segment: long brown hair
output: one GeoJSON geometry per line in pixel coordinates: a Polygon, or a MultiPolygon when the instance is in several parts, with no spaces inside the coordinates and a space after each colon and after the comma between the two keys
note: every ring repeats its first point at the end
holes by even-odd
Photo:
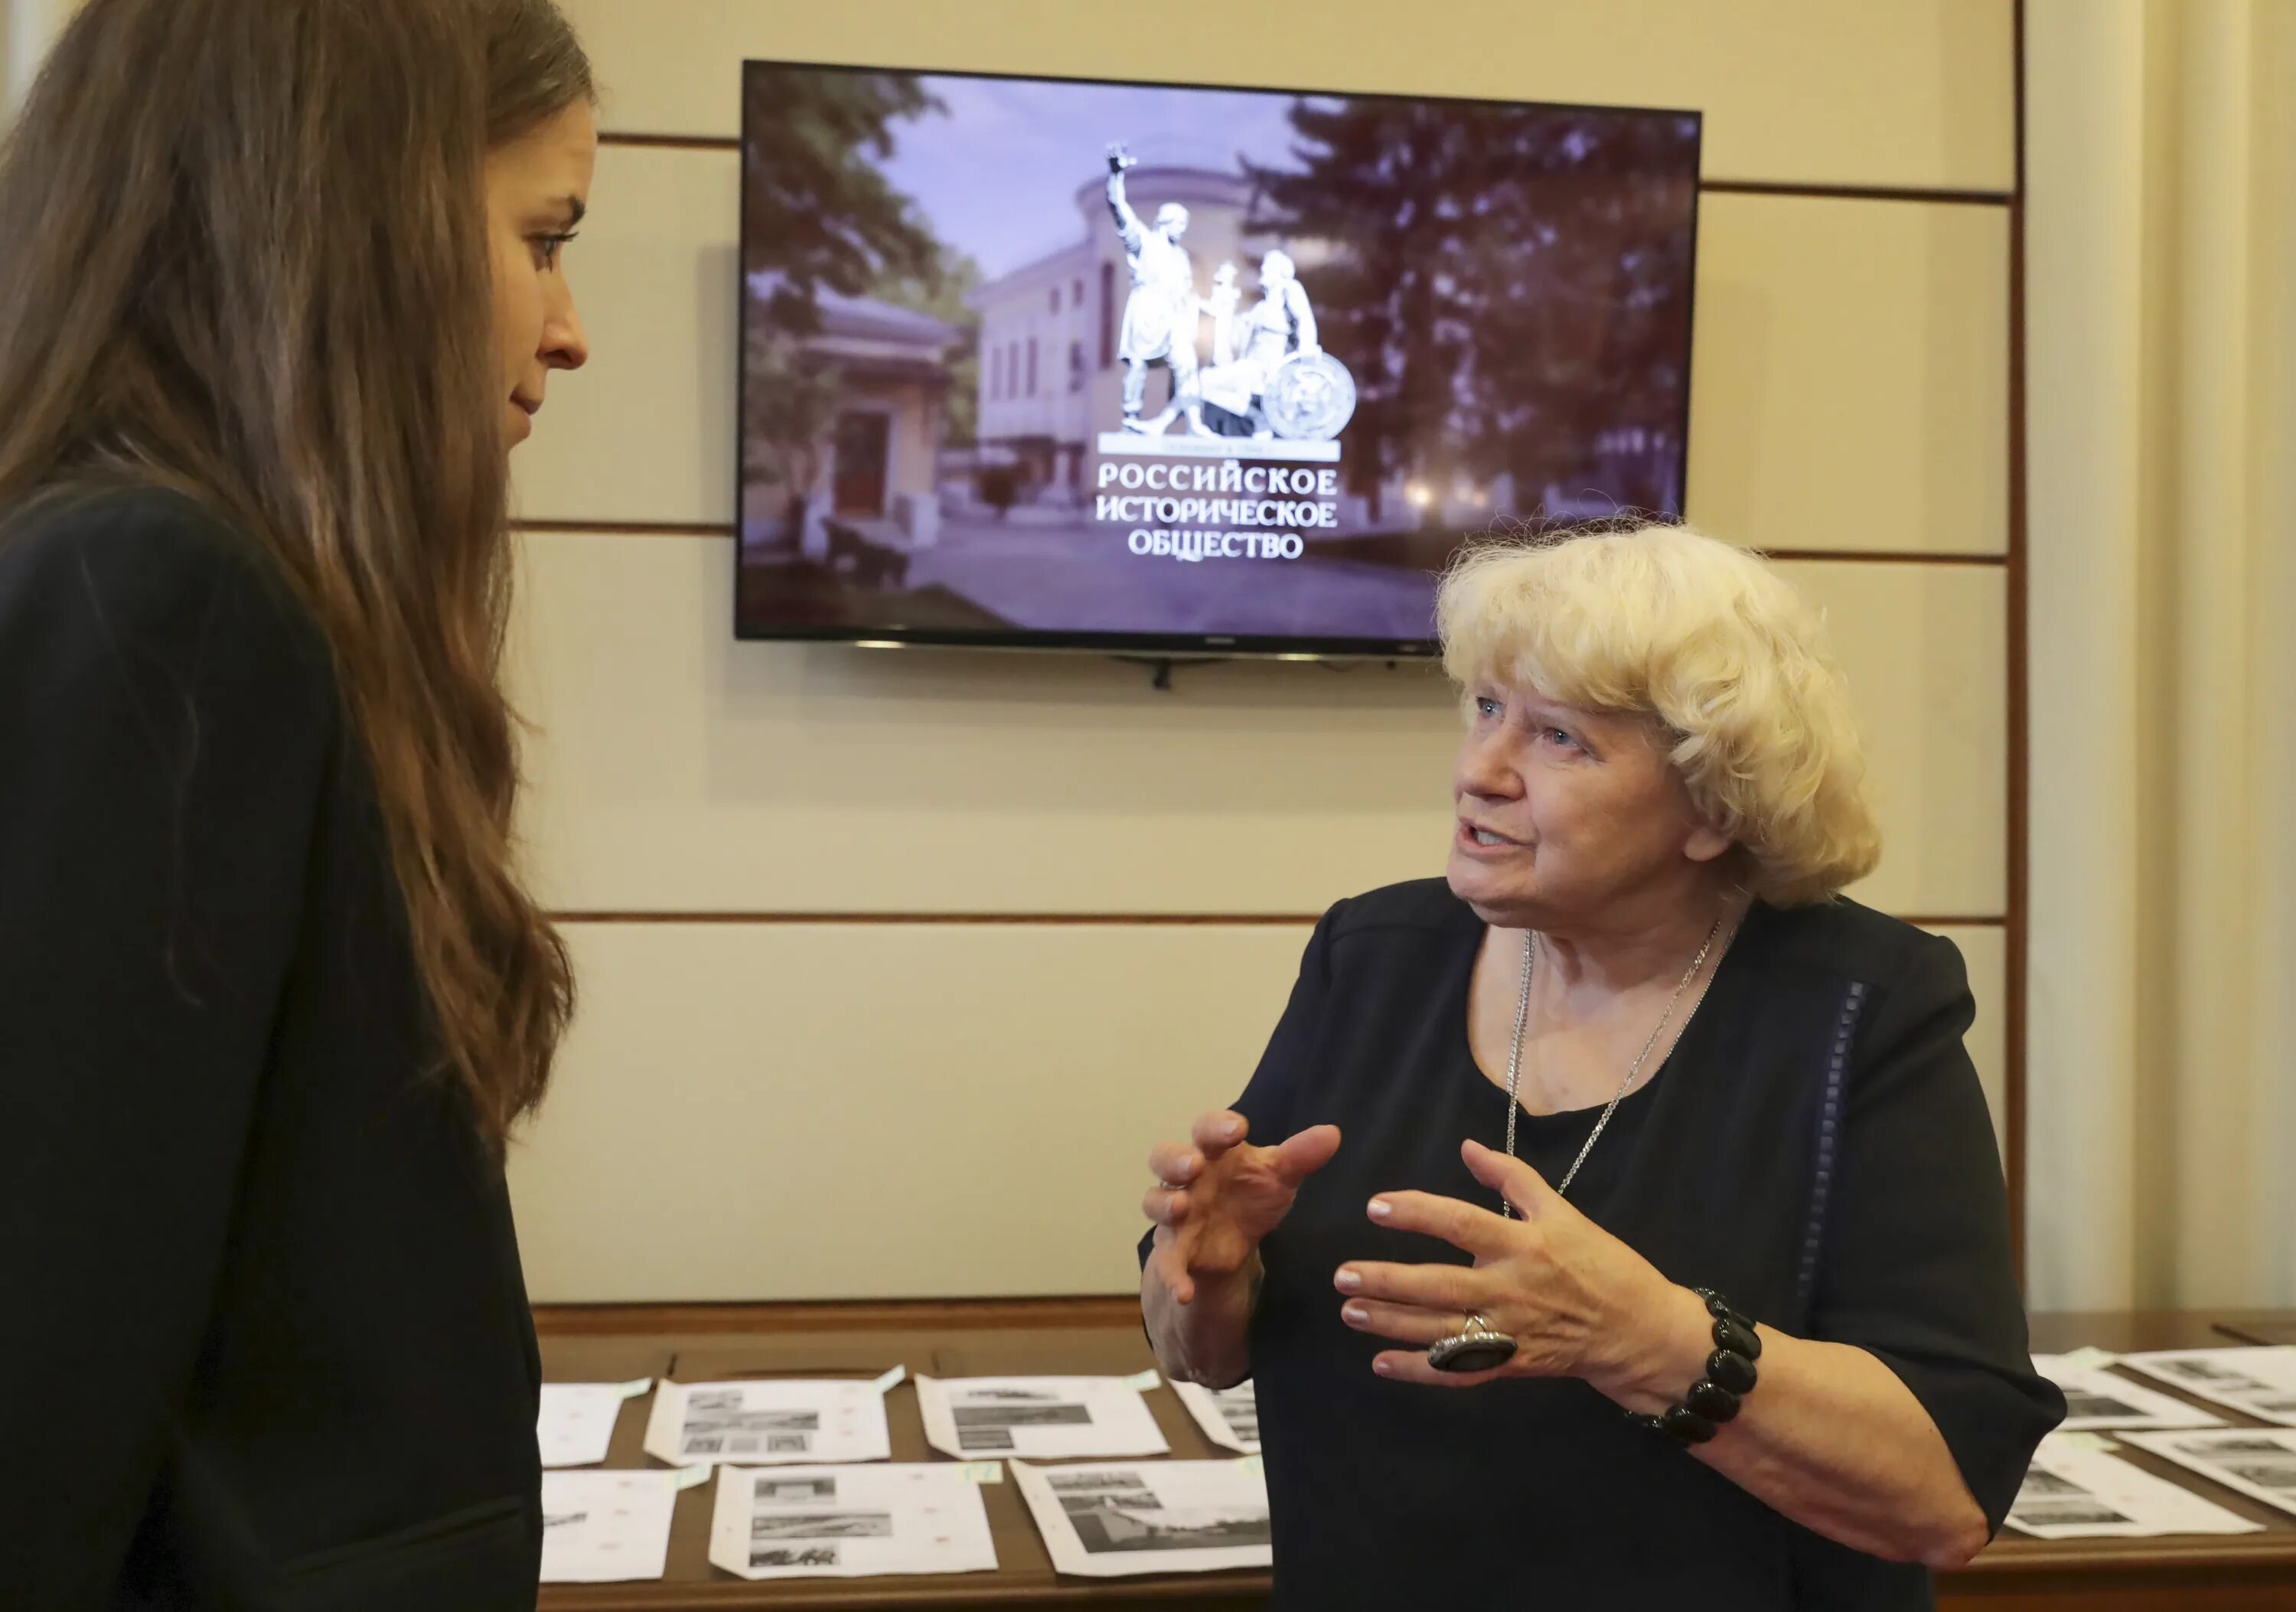
{"type": "Polygon", "coordinates": [[[499,685],[512,577],[482,167],[488,152],[594,95],[588,63],[552,0],[87,0],[39,74],[0,164],[0,510],[63,487],[128,483],[178,487],[242,524],[273,554],[330,640],[347,711],[369,761],[443,1067],[465,1089],[483,1138],[498,1152],[512,1123],[539,1100],[572,999],[564,946],[522,888],[512,859],[517,723],[499,685]]]}

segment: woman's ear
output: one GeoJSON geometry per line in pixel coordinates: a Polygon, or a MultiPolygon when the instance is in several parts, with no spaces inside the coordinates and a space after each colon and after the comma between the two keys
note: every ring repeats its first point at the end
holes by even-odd
{"type": "Polygon", "coordinates": [[[1692,861],[1702,864],[1713,861],[1728,852],[1736,843],[1720,829],[1702,818],[1695,821],[1685,843],[1684,853],[1692,861]]]}

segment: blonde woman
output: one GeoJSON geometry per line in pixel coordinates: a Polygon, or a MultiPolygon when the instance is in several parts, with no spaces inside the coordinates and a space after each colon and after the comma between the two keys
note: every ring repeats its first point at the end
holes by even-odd
{"type": "Polygon", "coordinates": [[[564,950],[521,884],[509,842],[518,766],[497,668],[510,582],[504,480],[554,376],[586,357],[562,252],[586,204],[595,150],[589,64],[550,0],[87,0],[58,42],[0,161],[0,1604],[15,1612],[112,1608],[496,1612],[535,1604],[540,1539],[536,1350],[501,1162],[507,1132],[541,1098],[571,994],[564,950]]]}
{"type": "Polygon", "coordinates": [[[1278,1607],[1490,1606],[1908,1608],[1931,1605],[1929,1569],[1965,1563],[1997,1527],[2062,1399],[2030,1367],[1994,1133],[1963,1039],[1974,1009],[1955,946],[1839,896],[1880,854],[1846,692],[1815,614],[1761,559],[1683,528],[1651,527],[1481,550],[1446,579],[1439,608],[1447,658],[1465,710],[1447,876],[1344,901],[1320,922],[1267,1052],[1240,1100],[1152,1155],[1142,1295],[1152,1340],[1168,1373],[1213,1385],[1256,1382],[1275,1525],[1278,1607]]]}

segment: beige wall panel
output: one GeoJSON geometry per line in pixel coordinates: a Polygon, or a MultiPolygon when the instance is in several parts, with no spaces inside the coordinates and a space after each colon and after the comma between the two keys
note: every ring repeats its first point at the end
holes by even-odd
{"type": "MultiPolygon", "coordinates": [[[[1282,1007],[1307,932],[1291,928],[586,925],[571,927],[582,1008],[542,1118],[512,1156],[512,1178],[529,1286],[537,1302],[910,1297],[1124,1291],[1135,1280],[1130,1255],[1147,1147],[1240,1091],[1282,1007]]],[[[1964,948],[1980,1010],[1970,1047],[1999,1114],[2001,935],[1994,927],[1942,930],[1964,948]]]]}
{"type": "Polygon", "coordinates": [[[541,1121],[512,1156],[512,1180],[529,1287],[537,1302],[875,1297],[1114,1292],[1131,1287],[1147,1149],[1241,1091],[1283,1007],[1308,932],[1286,927],[845,926],[603,925],[570,928],[583,1005],[541,1121]]]}
{"type": "MultiPolygon", "coordinates": [[[[1449,828],[1448,780],[1457,721],[1447,689],[1432,669],[1264,664],[1181,668],[1172,693],[1152,692],[1145,671],[1098,658],[734,643],[726,540],[537,533],[527,537],[513,673],[521,705],[544,729],[529,744],[527,830],[545,900],[563,910],[1317,912],[1340,894],[1440,870],[1449,828]]],[[[1881,869],[1856,892],[1885,910],[1991,917],[2002,910],[2005,579],[1996,567],[1796,561],[1785,569],[1828,613],[1866,728],[1889,845],[1881,869]]]]}
{"type": "Polygon", "coordinates": [[[601,152],[589,215],[564,261],[593,354],[582,371],[554,375],[535,436],[513,456],[514,505],[520,515],[587,522],[733,522],[738,363],[738,158],[726,152],[610,148],[601,152]]]}
{"type": "Polygon", "coordinates": [[[1147,670],[1093,657],[734,642],[729,540],[537,533],[525,538],[520,628],[512,667],[521,705],[545,729],[529,746],[528,831],[546,901],[577,910],[1182,911],[1313,913],[1362,887],[1440,871],[1450,830],[1448,786],[1458,721],[1450,689],[1433,668],[1257,663],[1178,668],[1171,693],[1153,692],[1147,670]]]}
{"type": "MultiPolygon", "coordinates": [[[[1782,549],[2000,553],[2006,545],[2006,210],[1993,207],[1708,193],[1702,199],[1689,503],[1693,518],[1732,539],[1782,549]]],[[[731,524],[734,512],[738,162],[731,152],[611,147],[602,152],[592,217],[567,262],[594,347],[586,370],[556,378],[537,435],[515,457],[521,515],[540,521],[731,524]]]]}
{"type": "Polygon", "coordinates": [[[1938,926],[1931,931],[1953,941],[1964,955],[1977,1014],[1965,1041],[1984,1089],[1994,1125],[1997,1147],[2006,1158],[2006,1072],[2005,1012],[2007,1000],[2005,929],[1999,925],[1938,926]]]}
{"type": "Polygon", "coordinates": [[[2006,577],[2002,566],[1865,562],[1784,562],[1783,570],[1823,611],[1860,721],[1883,834],[1883,857],[1876,872],[1852,891],[1859,900],[1890,912],[1919,916],[1997,917],[2005,911],[2006,804],[2006,577]]]}
{"type": "Polygon", "coordinates": [[[1687,507],[1691,519],[1723,536],[1771,549],[2005,553],[2008,499],[2008,212],[2005,207],[1708,193],[1702,199],[1687,507]]]}
{"type": "Polygon", "coordinates": [[[766,0],[569,0],[607,87],[606,127],[633,132],[735,136],[739,126],[738,62],[745,56],[967,70],[1685,107],[1706,111],[1709,176],[1800,183],[2007,189],[2013,178],[2012,0],[1439,0],[1404,12],[1374,0],[1238,7],[1226,0],[1165,0],[1148,27],[1137,8],[1066,0],[840,0],[834,4],[766,0]]]}

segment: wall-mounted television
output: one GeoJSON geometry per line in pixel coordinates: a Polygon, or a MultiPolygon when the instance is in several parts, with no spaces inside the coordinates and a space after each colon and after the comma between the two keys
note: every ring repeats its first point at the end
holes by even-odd
{"type": "Polygon", "coordinates": [[[752,61],[744,66],[737,632],[741,637],[1218,654],[1270,653],[1391,657],[1431,654],[1435,574],[1477,533],[1683,510],[1701,129],[1695,111],[906,71],[752,61]]]}

